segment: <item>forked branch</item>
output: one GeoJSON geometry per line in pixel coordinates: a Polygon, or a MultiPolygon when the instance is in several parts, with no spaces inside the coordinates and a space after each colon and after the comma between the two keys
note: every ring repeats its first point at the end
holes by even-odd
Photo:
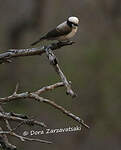
{"type": "Polygon", "coordinates": [[[25,91],[27,92],[18,93],[19,84],[17,84],[15,89],[12,95],[6,97],[0,98],[0,120],[3,120],[7,129],[8,130],[5,130],[0,127],[0,146],[5,150],[16,150],[16,146],[15,146],[8,142],[8,138],[7,135],[14,136],[22,141],[36,141],[50,144],[51,142],[49,141],[37,139],[33,139],[26,137],[21,136],[15,133],[15,130],[21,126],[25,124],[30,125],[37,125],[42,127],[46,127],[46,126],[43,122],[37,121],[28,117],[28,116],[21,114],[14,113],[10,112],[9,113],[5,112],[1,106],[3,104],[7,104],[5,103],[10,102],[16,100],[21,100],[25,99],[28,100],[33,100],[37,101],[41,103],[42,102],[52,106],[53,108],[57,109],[69,117],[76,121],[84,127],[87,128],[89,128],[90,127],[86,124],[84,122],[81,118],[70,112],[60,105],[49,99],[44,98],[40,96],[43,93],[47,91],[49,91],[59,87],[65,86],[66,90],[66,93],[71,96],[74,97],[76,96],[75,92],[72,90],[71,85],[71,81],[68,81],[62,70],[58,63],[57,59],[53,51],[59,49],[64,46],[71,45],[75,42],[61,42],[53,43],[47,46],[43,46],[34,48],[22,49],[11,49],[6,52],[0,54],[0,64],[3,64],[7,62],[12,62],[12,59],[16,57],[20,57],[37,55],[41,56],[42,54],[46,52],[46,54],[50,63],[53,67],[55,71],[59,76],[62,82],[59,82],[52,85],[46,86],[35,91],[31,92],[25,91]],[[17,126],[14,128],[12,128],[9,122],[11,121],[18,122],[17,126]]]}

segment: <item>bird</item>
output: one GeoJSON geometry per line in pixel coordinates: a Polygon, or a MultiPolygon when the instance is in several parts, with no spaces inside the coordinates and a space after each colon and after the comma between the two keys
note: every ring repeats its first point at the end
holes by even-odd
{"type": "Polygon", "coordinates": [[[33,46],[40,42],[44,40],[56,40],[60,42],[69,41],[70,41],[70,37],[71,38],[76,34],[79,24],[79,19],[77,17],[73,16],[69,17],[68,18],[68,19],[62,23],[56,26],[55,28],[51,30],[47,33],[40,37],[38,40],[31,44],[31,46],[33,46]]]}

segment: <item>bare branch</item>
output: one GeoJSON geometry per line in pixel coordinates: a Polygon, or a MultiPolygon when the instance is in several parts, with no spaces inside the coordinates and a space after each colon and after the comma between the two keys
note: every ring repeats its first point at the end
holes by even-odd
{"type": "MultiPolygon", "coordinates": [[[[17,99],[21,99],[22,98],[23,99],[28,97],[29,93],[30,92],[25,92],[23,93],[19,93],[21,94],[14,95],[14,93],[11,95],[7,97],[1,98],[0,99],[0,103],[2,103],[3,105],[3,103],[12,101],[17,99]]],[[[39,90],[34,91],[34,93],[39,95],[44,92],[55,89],[56,88],[64,86],[64,83],[63,82],[59,82],[57,83],[56,83],[52,85],[47,86],[39,89],[39,90]]]]}
{"type": "Polygon", "coordinates": [[[14,133],[13,136],[15,136],[19,138],[24,140],[25,141],[34,141],[48,144],[52,144],[52,142],[45,140],[43,140],[31,138],[21,136],[14,133]]]}
{"type": "Polygon", "coordinates": [[[28,97],[33,98],[36,100],[40,102],[43,102],[48,104],[59,110],[63,113],[75,120],[79,123],[86,128],[89,128],[89,126],[85,124],[83,120],[77,116],[72,113],[68,111],[64,108],[61,106],[57,104],[53,101],[48,99],[46,99],[37,95],[38,94],[30,93],[30,96],[28,97]]]}
{"type": "MultiPolygon", "coordinates": [[[[9,130],[11,131],[12,129],[7,119],[4,118],[4,119],[6,126],[8,129],[9,130]]],[[[4,113],[4,110],[0,104],[0,112],[4,113]]]]}
{"type": "Polygon", "coordinates": [[[19,83],[17,83],[16,86],[14,93],[15,95],[17,92],[19,87],[19,83]]]}
{"type": "Polygon", "coordinates": [[[32,119],[24,119],[19,117],[11,116],[10,113],[1,113],[0,111],[0,119],[5,119],[14,121],[19,122],[23,122],[24,124],[31,125],[36,125],[44,127],[46,127],[46,125],[42,122],[37,121],[32,119]]]}
{"type": "MultiPolygon", "coordinates": [[[[2,64],[6,62],[11,62],[11,58],[19,57],[30,56],[35,55],[39,55],[39,56],[43,54],[44,52],[45,54],[45,50],[46,46],[42,46],[40,47],[33,48],[21,49],[11,49],[6,52],[0,54],[0,64],[2,64]]],[[[58,42],[57,43],[53,43],[48,46],[52,49],[50,50],[56,50],[64,46],[71,45],[75,42],[66,42],[62,43],[58,42]]]]}
{"type": "Polygon", "coordinates": [[[61,80],[64,84],[67,90],[66,93],[74,98],[75,97],[77,96],[73,91],[71,88],[71,86],[68,81],[66,77],[60,68],[58,62],[57,63],[57,58],[56,57],[52,51],[49,46],[46,48],[46,54],[50,62],[51,65],[52,63],[52,65],[59,76],[60,76],[61,80]]]}
{"type": "Polygon", "coordinates": [[[44,92],[47,91],[53,90],[53,89],[64,86],[64,83],[63,82],[60,82],[56,83],[52,85],[46,86],[34,92],[35,94],[39,95],[44,92]]]}
{"type": "MultiPolygon", "coordinates": [[[[61,106],[52,101],[48,99],[43,98],[38,95],[39,94],[43,91],[47,91],[45,89],[47,88],[42,88],[42,91],[41,89],[34,92],[28,93],[30,92],[26,92],[18,94],[16,92],[16,95],[13,94],[13,95],[3,98],[0,98],[0,102],[3,103],[1,102],[5,103],[3,102],[9,102],[15,100],[29,98],[34,99],[40,102],[44,102],[50,105],[59,110],[65,114],[78,122],[84,126],[84,127],[89,128],[88,125],[85,124],[84,121],[77,116],[68,111],[61,106]]],[[[60,87],[60,85],[63,85],[59,83],[58,83],[50,86],[48,86],[50,87],[46,89],[51,90],[52,90],[52,88],[60,87]],[[59,86],[57,86],[58,84],[59,86]]],[[[12,117],[14,116],[9,116],[11,117],[7,118],[6,114],[4,117],[7,119],[10,119],[12,117]]],[[[21,118],[17,119],[22,121],[23,121],[23,119],[21,120],[21,118]]],[[[2,115],[4,114],[0,115],[0,117],[4,116],[2,115]]]]}
{"type": "MultiPolygon", "coordinates": [[[[0,54],[0,62],[1,64],[6,62],[10,62],[10,59],[16,57],[24,56],[39,55],[43,54],[45,51],[47,55],[56,72],[57,72],[61,79],[67,89],[66,93],[72,96],[73,97],[77,96],[76,95],[71,88],[71,86],[67,80],[67,79],[60,68],[57,62],[57,61],[56,57],[52,51],[55,50],[56,50],[64,46],[71,45],[75,42],[69,41],[67,42],[61,42],[53,43],[48,46],[43,46],[35,48],[21,49],[17,50],[19,49],[11,49],[4,53],[0,54]]],[[[15,95],[16,93],[16,89],[14,93],[15,95]]]]}
{"type": "MultiPolygon", "coordinates": [[[[8,150],[16,150],[16,146],[15,146],[8,142],[8,139],[5,133],[1,134],[0,135],[0,145],[3,149],[8,150]]],[[[0,126],[0,132],[3,132],[3,130],[0,126]]]]}
{"type": "Polygon", "coordinates": [[[54,67],[56,71],[60,77],[64,84],[67,89],[66,93],[73,97],[73,98],[77,96],[76,93],[75,94],[71,88],[71,86],[66,77],[63,73],[58,64],[57,64],[55,65],[54,66],[54,67]]]}
{"type": "Polygon", "coordinates": [[[36,139],[25,137],[19,135],[13,132],[9,131],[0,131],[0,134],[6,134],[4,135],[8,134],[12,136],[14,136],[21,140],[22,142],[27,141],[34,141],[48,144],[51,144],[52,142],[44,140],[36,139]]]}
{"type": "MultiPolygon", "coordinates": [[[[50,105],[56,109],[57,109],[74,120],[76,121],[84,127],[87,128],[89,128],[89,126],[85,124],[83,120],[79,117],[67,110],[61,106],[57,104],[53,101],[52,100],[41,97],[40,98],[40,94],[47,91],[52,90],[59,87],[65,86],[66,88],[66,93],[73,97],[77,96],[76,95],[73,91],[71,87],[71,82],[68,81],[62,70],[61,70],[56,57],[53,52],[53,50],[56,50],[64,46],[71,45],[75,42],[61,42],[53,43],[47,46],[43,46],[35,48],[19,49],[11,49],[4,53],[0,54],[0,64],[2,64],[6,62],[12,62],[11,58],[20,57],[36,55],[40,55],[39,56],[46,52],[46,54],[49,60],[51,65],[52,65],[56,72],[59,76],[62,82],[59,82],[52,85],[46,86],[37,90],[33,92],[28,92],[28,91],[21,93],[18,94],[18,92],[19,84],[17,84],[13,94],[7,97],[0,98],[0,103],[2,104],[15,100],[22,100],[24,99],[35,100],[39,102],[43,102],[48,104],[49,105],[50,105]]],[[[37,121],[33,119],[31,119],[27,116],[22,114],[11,113],[13,112],[8,113],[3,110],[2,106],[0,106],[0,119],[3,119],[5,122],[5,124],[8,129],[8,131],[4,131],[0,126],[0,145],[3,149],[8,150],[14,150],[17,148],[16,147],[8,142],[7,134],[15,137],[21,140],[22,142],[27,141],[35,141],[49,144],[53,142],[38,139],[34,139],[26,137],[24,137],[15,133],[14,131],[18,128],[24,124],[31,125],[36,125],[44,127],[46,127],[46,125],[42,122],[37,121]],[[14,121],[18,122],[17,126],[13,129],[11,127],[9,123],[9,121],[14,121]]]]}

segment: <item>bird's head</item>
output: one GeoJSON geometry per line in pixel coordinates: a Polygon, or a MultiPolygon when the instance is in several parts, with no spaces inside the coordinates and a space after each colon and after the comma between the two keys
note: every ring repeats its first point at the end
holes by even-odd
{"type": "Polygon", "coordinates": [[[67,19],[67,23],[70,27],[74,28],[77,28],[79,24],[79,19],[76,17],[70,17],[67,19]]]}

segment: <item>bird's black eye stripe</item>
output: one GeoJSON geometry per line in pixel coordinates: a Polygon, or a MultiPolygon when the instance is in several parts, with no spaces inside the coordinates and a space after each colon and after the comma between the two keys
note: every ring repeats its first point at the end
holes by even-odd
{"type": "Polygon", "coordinates": [[[78,26],[78,24],[74,23],[72,23],[73,25],[78,26]]]}
{"type": "Polygon", "coordinates": [[[78,24],[71,22],[68,20],[67,19],[67,24],[71,27],[73,26],[71,25],[78,26],[78,24]]]}
{"type": "Polygon", "coordinates": [[[71,23],[68,19],[67,22],[68,26],[72,27],[72,21],[71,23]]]}

